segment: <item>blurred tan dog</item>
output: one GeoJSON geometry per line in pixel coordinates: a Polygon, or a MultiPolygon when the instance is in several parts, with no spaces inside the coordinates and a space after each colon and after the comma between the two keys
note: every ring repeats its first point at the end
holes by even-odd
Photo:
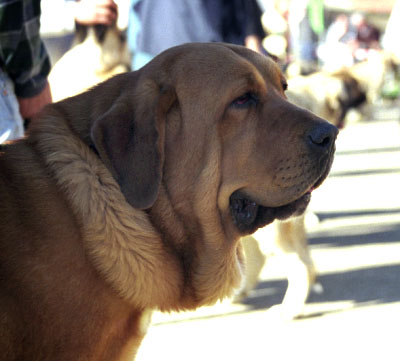
{"type": "Polygon", "coordinates": [[[366,102],[366,92],[361,85],[359,80],[354,77],[349,69],[345,69],[332,73],[321,71],[305,76],[298,76],[288,79],[288,88],[287,95],[290,101],[323,117],[339,128],[343,128],[346,116],[350,109],[356,109],[366,102]]]}
{"type": "Polygon", "coordinates": [[[397,77],[398,75],[398,59],[391,53],[384,50],[376,50],[378,51],[371,52],[367,59],[367,60],[357,63],[348,69],[347,70],[359,83],[363,91],[366,92],[368,104],[373,104],[380,98],[382,89],[386,81],[390,76],[397,77]]]}
{"type": "Polygon", "coordinates": [[[281,305],[277,305],[271,308],[268,312],[273,312],[280,318],[284,320],[292,320],[302,315],[305,303],[312,287],[315,284],[317,273],[309,250],[305,226],[304,216],[300,216],[284,221],[275,221],[272,225],[258,230],[253,235],[242,238],[242,242],[246,258],[247,264],[244,287],[234,301],[239,302],[249,295],[251,291],[257,286],[260,274],[266,262],[271,255],[279,257],[279,262],[284,264],[283,268],[285,271],[288,282],[288,287],[281,305]],[[264,245],[269,242],[269,247],[260,247],[260,244],[264,245]],[[264,251],[268,248],[267,252],[264,251]]]}
{"type": "Polygon", "coordinates": [[[75,39],[76,44],[59,59],[52,69],[49,78],[53,100],[58,101],[80,93],[88,89],[94,85],[107,79],[114,75],[128,71],[130,68],[130,56],[126,40],[124,34],[116,25],[110,26],[101,25],[89,26],[85,26],[77,24],[75,39]]]}

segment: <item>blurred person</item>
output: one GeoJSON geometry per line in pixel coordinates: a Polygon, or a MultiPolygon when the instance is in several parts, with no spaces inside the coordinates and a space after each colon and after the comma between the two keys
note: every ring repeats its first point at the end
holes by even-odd
{"type": "Polygon", "coordinates": [[[355,62],[363,61],[367,59],[370,51],[372,51],[380,49],[380,32],[378,28],[369,23],[364,15],[360,13],[353,13],[350,18],[350,25],[353,29],[354,34],[354,38],[349,44],[352,50],[353,55],[355,62]]]}
{"type": "Polygon", "coordinates": [[[400,33],[400,0],[396,0],[390,14],[389,19],[386,25],[382,41],[383,48],[395,56],[397,61],[400,62],[400,47],[398,38],[400,33]]]}
{"type": "Polygon", "coordinates": [[[325,41],[318,49],[318,55],[322,60],[326,69],[335,70],[341,67],[349,67],[357,63],[368,59],[371,53],[379,49],[380,32],[376,27],[369,23],[363,14],[359,13],[354,13],[349,17],[344,14],[340,14],[328,28],[325,41]]]}
{"type": "Polygon", "coordinates": [[[317,48],[317,54],[322,63],[325,70],[334,71],[343,67],[351,67],[354,63],[352,49],[348,46],[349,42],[354,41],[356,34],[353,29],[350,28],[350,22],[348,16],[345,14],[339,14],[335,19],[328,27],[326,32],[325,39],[317,48]]]}
{"type": "Polygon", "coordinates": [[[74,39],[73,45],[79,44],[81,42],[86,38],[89,27],[95,27],[96,31],[102,34],[105,33],[105,29],[108,27],[115,26],[118,18],[118,6],[114,0],[65,0],[68,2],[75,4],[73,13],[75,22],[74,39]]]}
{"type": "Polygon", "coordinates": [[[396,0],[391,11],[388,21],[386,25],[382,39],[382,46],[384,50],[392,59],[394,71],[386,73],[386,77],[384,87],[383,85],[382,93],[384,97],[392,99],[397,99],[400,95],[399,67],[400,61],[400,47],[398,39],[400,32],[400,0],[396,0]]]}
{"type": "Polygon", "coordinates": [[[72,46],[76,45],[83,41],[86,37],[87,33],[89,27],[95,27],[97,31],[104,33],[106,28],[111,26],[115,26],[118,18],[118,4],[113,0],[65,0],[66,3],[72,11],[74,23],[74,33],[72,46]]]}
{"type": "Polygon", "coordinates": [[[356,13],[351,16],[350,21],[352,25],[356,27],[356,31],[357,35],[356,38],[359,47],[366,48],[378,48],[380,47],[379,43],[380,39],[380,30],[375,26],[369,22],[363,14],[359,13],[356,13]]]}
{"type": "Polygon", "coordinates": [[[289,50],[292,62],[298,66],[300,74],[305,75],[313,72],[317,70],[317,58],[316,51],[320,35],[324,29],[324,6],[322,0],[291,0],[289,5],[288,12],[289,42],[289,50]]]}
{"type": "Polygon", "coordinates": [[[113,0],[41,0],[41,32],[45,34],[64,34],[74,32],[76,22],[77,23],[84,25],[104,24],[109,25],[116,21],[118,14],[118,8],[117,3],[113,0]],[[55,16],[55,14],[59,14],[62,13],[62,16],[55,16]]]}
{"type": "Polygon", "coordinates": [[[339,14],[328,28],[327,30],[326,37],[326,41],[329,42],[342,42],[344,43],[349,41],[350,25],[349,19],[347,15],[345,14],[339,14]]]}
{"type": "Polygon", "coordinates": [[[263,51],[261,43],[264,33],[261,23],[261,11],[256,0],[193,0],[189,1],[183,0],[131,0],[130,15],[128,30],[128,40],[132,56],[132,69],[138,69],[164,50],[173,46],[189,42],[227,42],[246,46],[251,49],[259,52],[263,51]]]}
{"type": "Polygon", "coordinates": [[[112,0],[77,0],[79,1],[74,1],[76,5],[75,4],[74,19],[78,24],[87,25],[103,24],[104,25],[111,25],[116,22],[118,15],[118,8],[116,3],[112,0]]]}
{"type": "Polygon", "coordinates": [[[31,119],[45,105],[52,101],[50,89],[47,79],[50,69],[49,57],[39,34],[40,24],[40,0],[0,0],[0,84],[1,90],[0,113],[0,143],[23,136],[24,130],[24,119],[31,119]]]}
{"type": "MultiPolygon", "coordinates": [[[[0,143],[21,137],[24,133],[24,123],[36,115],[44,105],[52,102],[52,98],[48,78],[51,66],[49,57],[40,34],[41,1],[37,0],[22,1],[0,0],[0,84],[1,90],[0,113],[0,143]]],[[[110,24],[116,20],[117,14],[117,6],[113,0],[81,0],[74,3],[74,20],[80,24],[110,24]]]]}

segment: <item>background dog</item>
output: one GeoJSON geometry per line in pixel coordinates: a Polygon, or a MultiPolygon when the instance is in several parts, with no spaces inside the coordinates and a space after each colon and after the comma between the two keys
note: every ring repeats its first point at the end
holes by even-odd
{"type": "Polygon", "coordinates": [[[122,73],[130,70],[130,56],[125,35],[116,25],[109,26],[101,25],[87,26],[76,24],[76,30],[74,42],[75,45],[58,60],[53,67],[49,76],[49,81],[54,101],[58,101],[70,96],[78,94],[88,89],[94,85],[109,78],[114,75],[122,73]]]}
{"type": "Polygon", "coordinates": [[[343,69],[333,73],[321,71],[305,76],[297,76],[288,80],[289,85],[287,95],[290,101],[311,111],[326,119],[339,128],[344,127],[345,118],[350,109],[357,109],[367,101],[366,92],[362,87],[359,82],[351,73],[350,69],[343,69]]]}

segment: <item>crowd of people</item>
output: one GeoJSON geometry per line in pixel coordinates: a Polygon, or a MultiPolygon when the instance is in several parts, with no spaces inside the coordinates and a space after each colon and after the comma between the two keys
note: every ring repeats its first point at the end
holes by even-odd
{"type": "MultiPolygon", "coordinates": [[[[267,1],[245,0],[164,0],[130,0],[129,9],[129,19],[127,31],[129,47],[132,55],[132,69],[138,69],[166,48],[186,42],[210,42],[221,41],[244,45],[255,51],[274,54],[274,48],[263,47],[262,42],[267,26],[262,21],[262,10],[269,12],[269,8],[262,8],[267,1]]],[[[52,101],[51,92],[47,78],[51,67],[48,54],[40,36],[41,0],[20,1],[0,0],[0,84],[1,88],[0,113],[0,143],[22,136],[24,131],[24,123],[31,118],[45,105],[52,101]]],[[[348,66],[368,58],[369,52],[380,48],[380,31],[370,23],[363,14],[357,13],[350,15],[340,13],[325,31],[323,17],[323,6],[321,1],[315,0],[288,1],[279,2],[279,15],[287,22],[286,43],[283,62],[299,61],[303,74],[312,71],[321,64],[328,68],[348,66]]],[[[118,6],[114,0],[65,0],[73,10],[75,24],[90,25],[99,24],[108,25],[115,23],[118,17],[118,6]]]]}
{"type": "MultiPolygon", "coordinates": [[[[132,59],[132,68],[136,69],[166,48],[186,42],[201,41],[224,41],[245,45],[257,51],[262,51],[261,42],[263,32],[260,20],[261,14],[255,0],[246,1],[238,0],[195,0],[191,1],[175,0],[156,1],[148,0],[142,1],[132,0],[128,32],[130,47],[134,55],[132,59]]],[[[1,49],[0,56],[0,78],[2,93],[0,108],[0,142],[17,138],[23,135],[25,123],[34,116],[45,105],[52,101],[50,88],[47,78],[51,68],[48,54],[40,36],[40,22],[41,4],[40,0],[20,1],[0,0],[1,49]]],[[[115,0],[80,0],[72,2],[75,23],[85,25],[103,24],[109,25],[117,20],[118,8],[115,0]]]]}

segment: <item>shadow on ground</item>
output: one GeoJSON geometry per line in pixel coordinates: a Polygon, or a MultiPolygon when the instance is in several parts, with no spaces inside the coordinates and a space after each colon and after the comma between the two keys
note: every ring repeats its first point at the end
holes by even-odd
{"type": "MultiPolygon", "coordinates": [[[[344,227],[340,230],[336,229],[331,235],[330,232],[317,233],[308,235],[308,241],[309,245],[322,245],[332,247],[355,246],[359,245],[376,244],[391,243],[400,242],[400,221],[399,223],[377,224],[368,224],[352,225],[349,227],[344,227]]],[[[383,210],[360,212],[323,213],[316,214],[321,222],[330,219],[335,219],[351,217],[370,216],[380,216],[394,214],[392,215],[398,214],[400,220],[400,209],[395,210],[383,210]]]]}
{"type": "MultiPolygon", "coordinates": [[[[321,284],[324,291],[318,294],[311,292],[307,303],[324,303],[346,301],[351,301],[355,306],[370,303],[382,304],[400,301],[400,257],[398,264],[375,266],[359,269],[319,275],[317,282],[321,284]]],[[[362,246],[368,245],[400,242],[400,223],[391,223],[372,226],[368,225],[353,226],[342,230],[340,234],[336,233],[332,235],[321,234],[309,235],[309,245],[329,247],[362,246]]],[[[272,306],[281,303],[287,288],[287,280],[281,280],[263,281],[251,292],[250,296],[241,302],[254,310],[267,309],[272,306]]],[[[389,211],[348,212],[338,213],[327,213],[318,215],[321,219],[368,215],[381,215],[400,212],[400,210],[393,210],[389,211]]]]}
{"type": "MultiPolygon", "coordinates": [[[[352,301],[357,307],[357,304],[373,303],[377,304],[390,303],[400,301],[400,265],[394,265],[386,266],[342,272],[319,276],[318,281],[322,286],[324,290],[321,294],[311,293],[307,303],[319,303],[345,301],[352,301]]],[[[250,296],[241,302],[254,310],[267,309],[274,305],[282,302],[287,286],[287,280],[275,280],[271,281],[260,282],[257,287],[250,296]]]]}

